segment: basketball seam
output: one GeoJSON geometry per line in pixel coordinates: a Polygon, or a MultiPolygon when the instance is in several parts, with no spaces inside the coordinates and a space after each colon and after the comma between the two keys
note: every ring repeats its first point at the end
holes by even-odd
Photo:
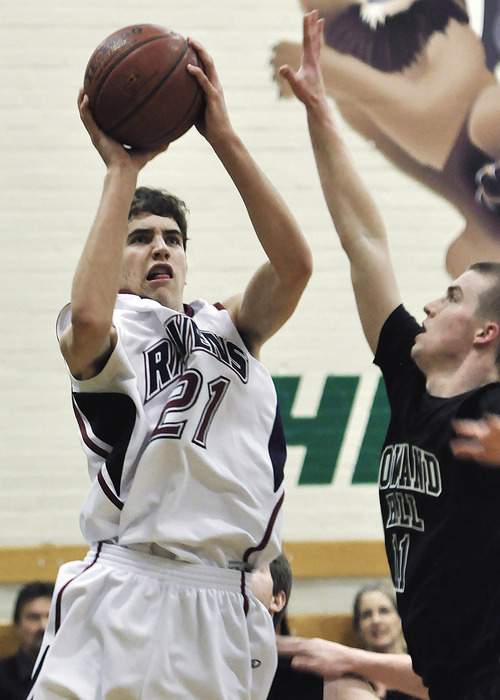
{"type": "Polygon", "coordinates": [[[155,144],[159,143],[171,133],[178,129],[183,122],[189,114],[193,105],[196,101],[198,96],[196,92],[188,107],[182,116],[174,127],[160,134],[155,138],[153,140],[150,147],[154,148],[155,144]]]}
{"type": "Polygon", "coordinates": [[[158,35],[134,44],[113,63],[108,68],[101,78],[98,87],[95,92],[93,100],[94,104],[96,104],[100,93],[108,78],[115,68],[133,52],[151,42],[161,39],[168,38],[175,35],[177,33],[172,31],[167,34],[158,35]]]}
{"type": "MultiPolygon", "coordinates": [[[[133,109],[129,112],[118,122],[107,127],[107,131],[112,131],[117,129],[132,117],[133,117],[136,112],[141,109],[144,104],[152,98],[173,73],[186,54],[189,46],[188,42],[186,40],[183,50],[169,71],[156,86],[141,102],[137,103],[133,109]]],[[[159,39],[167,38],[166,34],[165,36],[155,37],[147,42],[144,42],[141,46],[151,41],[159,39]]]]}

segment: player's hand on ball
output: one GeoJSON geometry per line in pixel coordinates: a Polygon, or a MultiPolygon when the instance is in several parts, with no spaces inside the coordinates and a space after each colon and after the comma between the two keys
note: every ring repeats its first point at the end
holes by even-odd
{"type": "Polygon", "coordinates": [[[189,38],[189,43],[198,55],[203,68],[193,65],[188,65],[187,69],[198,81],[205,95],[206,104],[200,119],[194,124],[199,131],[214,147],[218,140],[223,140],[224,135],[233,130],[230,121],[225,101],[223,89],[218,76],[213,59],[203,46],[196,40],[189,38]]]}
{"type": "Polygon", "coordinates": [[[81,119],[89,135],[94,146],[107,166],[122,163],[126,165],[130,164],[139,170],[148,162],[158,154],[166,150],[168,145],[153,151],[143,151],[125,148],[123,145],[103,132],[98,126],[95,121],[90,110],[88,96],[84,94],[83,89],[80,89],[78,97],[78,106],[81,119]]]}

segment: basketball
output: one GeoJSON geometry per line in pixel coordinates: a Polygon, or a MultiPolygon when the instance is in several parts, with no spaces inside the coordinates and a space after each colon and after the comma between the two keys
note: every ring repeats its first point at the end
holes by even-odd
{"type": "Polygon", "coordinates": [[[89,107],[98,126],[107,134],[121,143],[134,149],[155,150],[163,147],[183,135],[194,123],[199,116],[204,105],[204,94],[197,80],[186,69],[187,64],[200,65],[198,57],[185,38],[178,33],[156,25],[138,24],[121,29],[108,36],[95,50],[90,58],[85,71],[83,88],[89,99],[89,107]]]}

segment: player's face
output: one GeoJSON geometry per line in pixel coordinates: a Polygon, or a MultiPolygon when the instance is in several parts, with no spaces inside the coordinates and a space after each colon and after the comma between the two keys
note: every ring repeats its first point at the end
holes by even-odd
{"type": "Polygon", "coordinates": [[[184,287],[186,283],[187,267],[186,255],[179,226],[172,218],[149,214],[128,221],[128,231],[122,264],[120,287],[127,289],[141,296],[149,297],[170,308],[182,311],[184,287]]]}
{"type": "Polygon", "coordinates": [[[444,296],[429,303],[424,307],[427,317],[423,324],[424,332],[417,336],[412,351],[412,355],[420,369],[426,373],[431,369],[449,368],[451,364],[459,363],[473,347],[473,341],[481,327],[481,321],[476,312],[480,293],[487,289],[488,283],[485,277],[472,270],[468,270],[455,280],[448,288],[444,296]]]}
{"type": "Polygon", "coordinates": [[[270,568],[268,565],[254,571],[252,575],[252,594],[270,611],[273,599],[273,580],[270,572],[270,568]]]}
{"type": "Polygon", "coordinates": [[[19,639],[20,646],[27,655],[34,660],[38,654],[41,646],[50,608],[50,598],[46,597],[38,597],[24,604],[21,609],[19,621],[16,626],[16,629],[19,639]]]}
{"type": "Polygon", "coordinates": [[[280,612],[284,607],[286,603],[286,595],[284,591],[280,591],[275,595],[273,592],[274,584],[269,565],[266,565],[256,570],[252,574],[252,593],[266,608],[273,617],[275,613],[280,612]]]}
{"type": "Polygon", "coordinates": [[[365,647],[370,650],[388,653],[392,651],[396,652],[401,639],[401,620],[390,598],[381,591],[368,591],[361,596],[359,607],[359,632],[365,647]]]}

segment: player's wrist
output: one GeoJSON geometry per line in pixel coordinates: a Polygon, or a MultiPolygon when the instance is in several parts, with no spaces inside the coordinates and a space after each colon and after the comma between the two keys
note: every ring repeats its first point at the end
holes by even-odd
{"type": "Polygon", "coordinates": [[[107,164],[106,173],[106,180],[119,183],[123,186],[132,185],[135,187],[140,169],[134,161],[127,157],[127,159],[116,160],[107,164]]]}
{"type": "Polygon", "coordinates": [[[240,151],[246,151],[243,143],[241,139],[235,131],[229,120],[226,124],[222,125],[219,124],[213,132],[207,131],[206,136],[205,137],[221,160],[237,153],[240,151]]]}

